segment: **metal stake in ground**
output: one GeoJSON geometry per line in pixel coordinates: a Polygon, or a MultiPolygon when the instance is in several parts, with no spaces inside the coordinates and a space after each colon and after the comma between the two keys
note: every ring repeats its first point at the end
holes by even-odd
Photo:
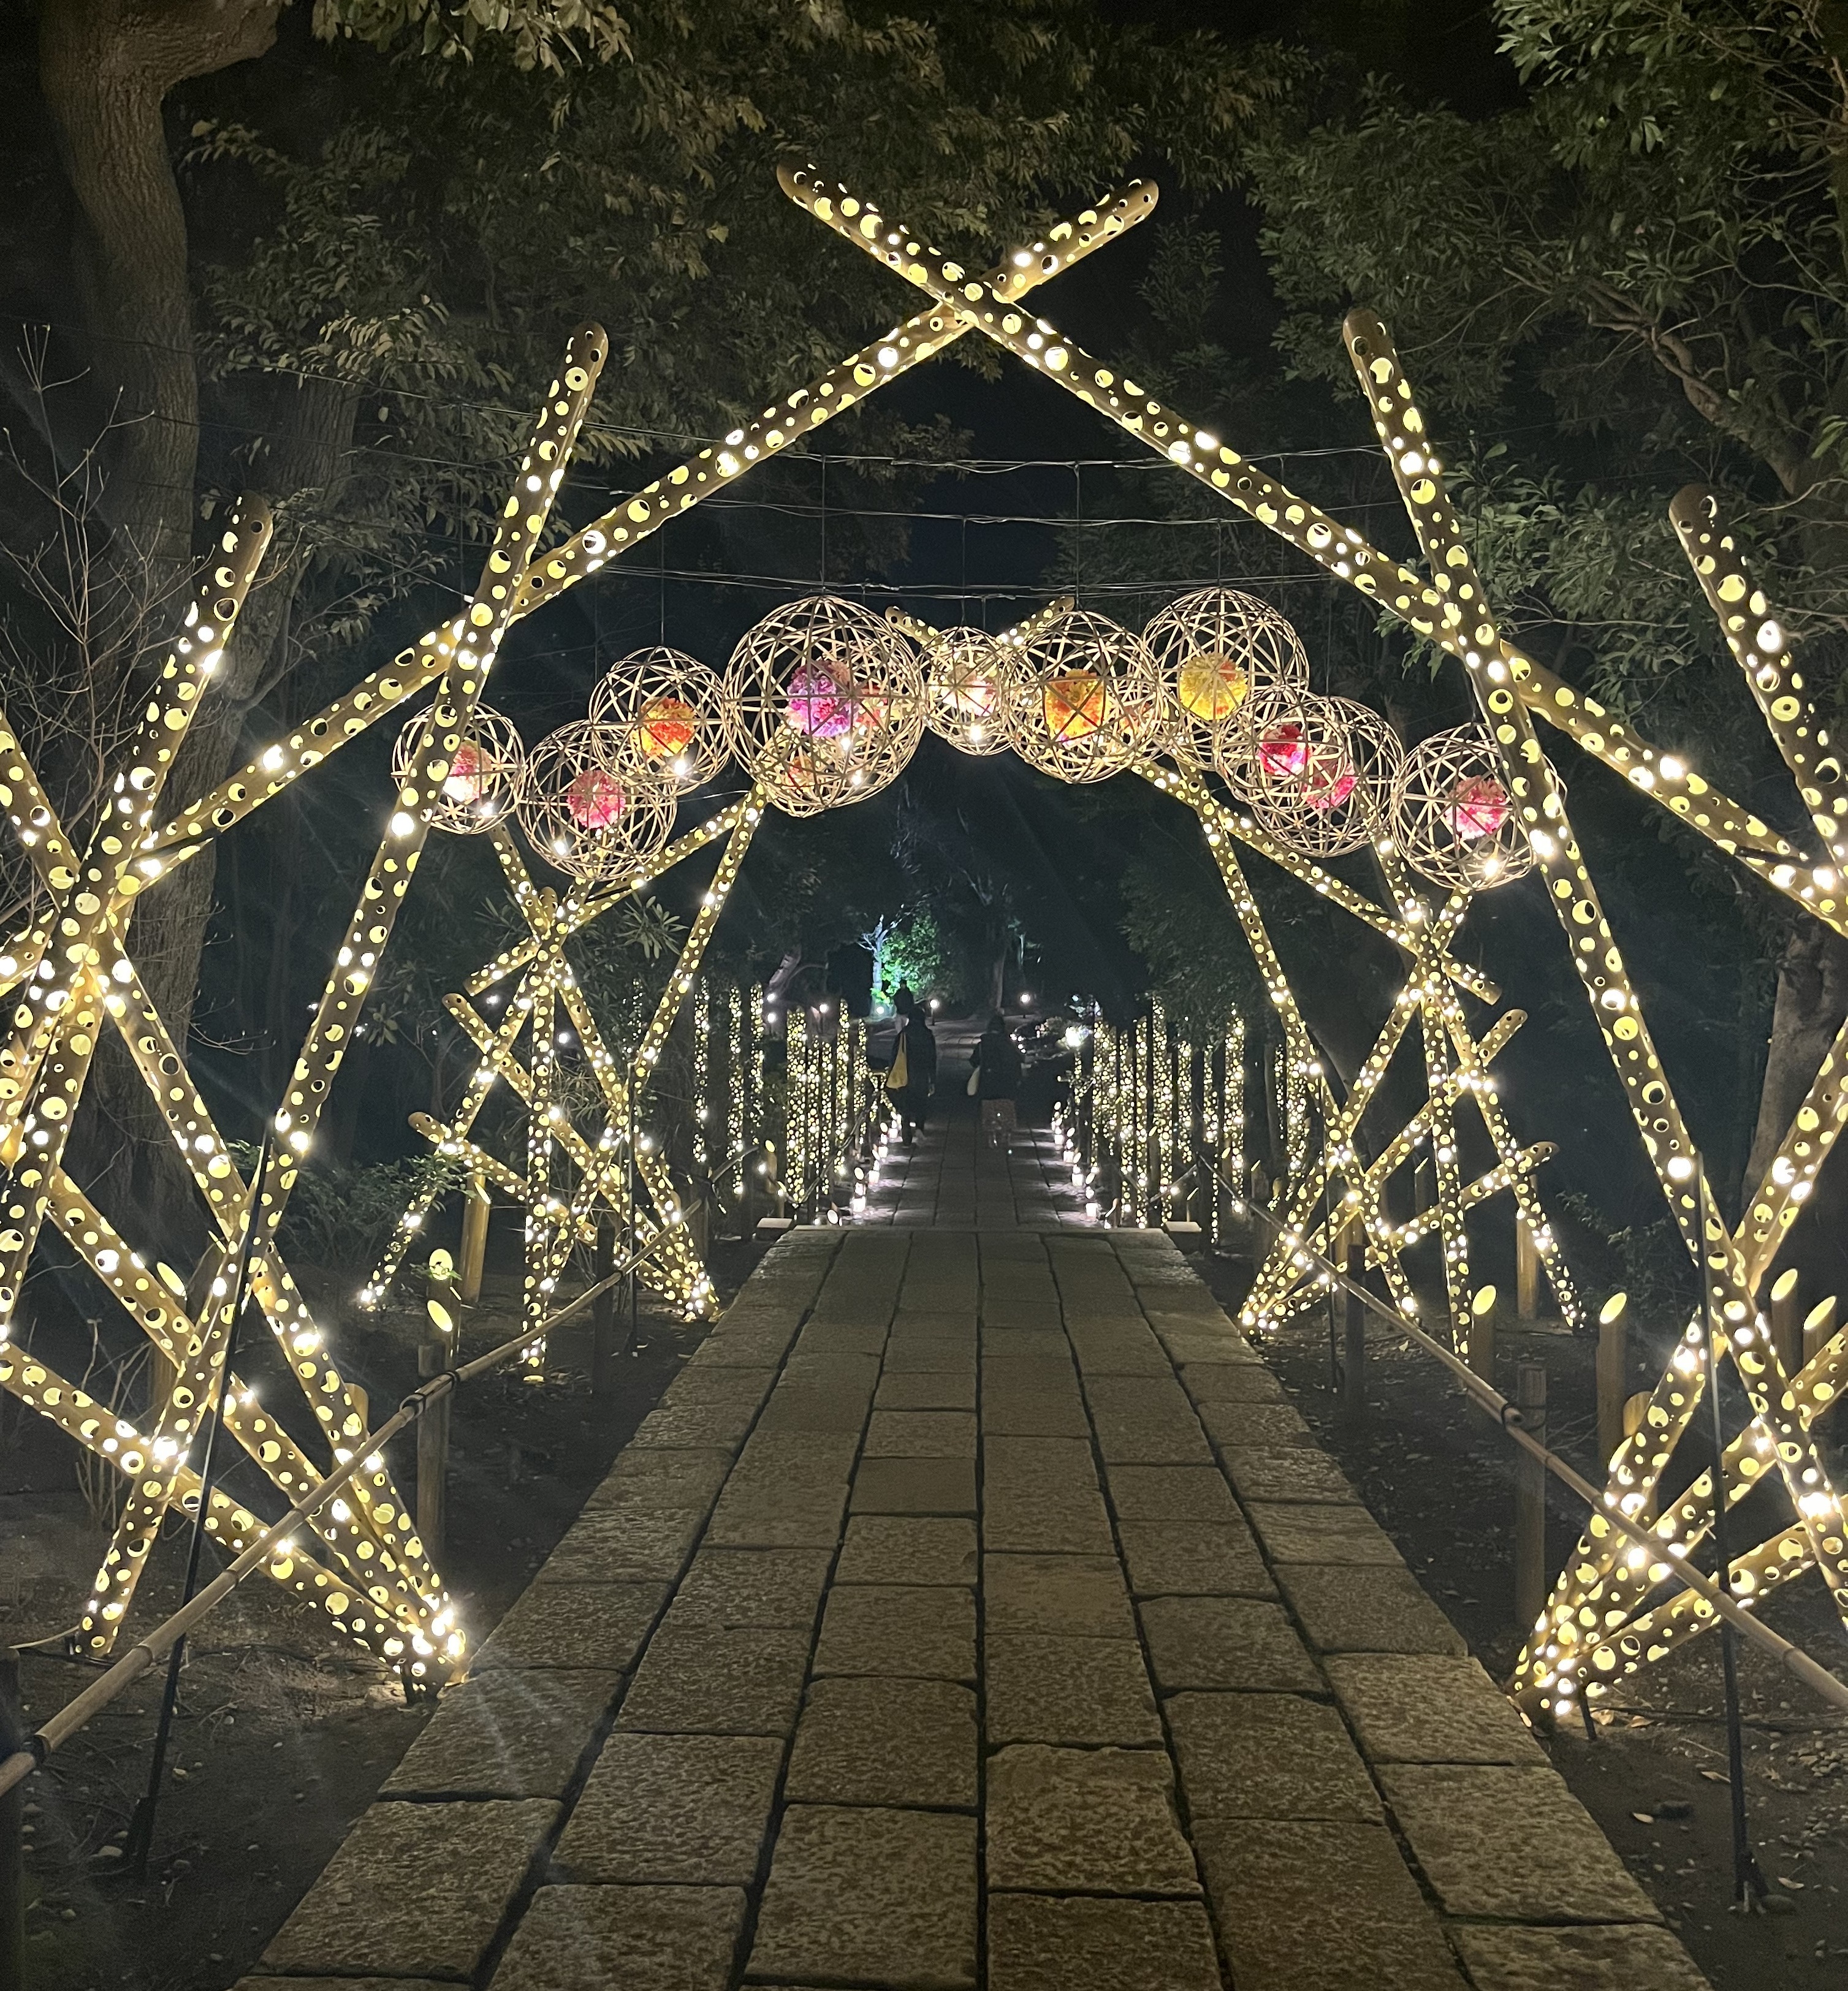
{"type": "MultiPolygon", "coordinates": [[[[197,1588],[206,1523],[213,1487],[217,1441],[223,1424],[223,1398],[232,1377],[239,1324],[249,1295],[251,1258],[256,1233],[257,1201],[267,1176],[275,1132],[273,1116],[266,1121],[257,1162],[249,1179],[228,1323],[224,1335],[216,1385],[210,1398],[211,1418],[206,1431],[182,1600],[182,1606],[191,1601],[197,1588]]],[[[182,1635],[171,1649],[146,1788],[132,1815],[124,1850],[124,1865],[138,1880],[145,1877],[160,1788],[176,1707],[186,1642],[182,1635]]]]}
{"type": "MultiPolygon", "coordinates": [[[[1727,1741],[1734,1862],[1733,1895],[1734,1905],[1749,1910],[1760,1908],[1769,1889],[1750,1843],[1744,1798],[1742,1727],[1737,1683],[1734,1635],[1730,1624],[1723,1619],[1720,1627],[1727,1741]]],[[[1730,1598],[1732,1588],[1724,1470],[1726,1448],[1712,1310],[1712,1287],[1706,1261],[1710,1211],[1705,1171],[1696,1170],[1699,1228],[1701,1237],[1702,1315],[1711,1435],[1714,1454],[1713,1476],[1717,1489],[1713,1528],[1717,1563],[1715,1580],[1722,1593],[1730,1598]]]]}

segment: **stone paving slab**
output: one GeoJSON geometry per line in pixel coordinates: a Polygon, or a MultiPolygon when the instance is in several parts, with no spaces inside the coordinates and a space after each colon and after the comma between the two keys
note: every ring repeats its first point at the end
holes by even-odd
{"type": "Polygon", "coordinates": [[[879,1985],[903,1991],[972,1991],[976,1981],[977,1906],[976,1819],[971,1816],[923,1811],[796,1806],[785,1813],[764,1895],[747,1976],[752,1981],[879,1985]]]}
{"type": "Polygon", "coordinates": [[[695,1556],[676,1594],[672,1615],[676,1627],[694,1625],[812,1631],[828,1577],[831,1557],[827,1549],[714,1546],[705,1547],[695,1556]]]}
{"type": "Polygon", "coordinates": [[[1323,1653],[1383,1652],[1464,1654],[1468,1648],[1460,1634],[1403,1565],[1369,1567],[1300,1564],[1279,1567],[1276,1574],[1284,1597],[1311,1645],[1323,1653]]]}
{"type": "Polygon", "coordinates": [[[377,1802],[363,1813],[315,1885],[274,1937],[261,1958],[264,1969],[277,1973],[469,1978],[497,1933],[503,1916],[560,1815],[557,1805],[542,1799],[444,1803],[377,1802]]]}
{"type": "Polygon", "coordinates": [[[1324,1820],[1358,1823],[1383,1823],[1383,1806],[1360,1754],[1337,1710],[1311,1699],[1284,1693],[1185,1692],[1174,1696],[1164,1710],[1177,1754],[1190,1816],[1194,1819],[1324,1820]]]}
{"type": "Polygon", "coordinates": [[[772,1251],[500,1627],[264,1959],[297,1982],[482,1982],[495,1991],[1694,1991],[1701,1979],[1513,1712],[1318,1446],[1273,1375],[1162,1235],[1087,1233],[1035,1136],[949,1180],[935,1132],[922,1139],[905,1177],[927,1221],[1005,1209],[1015,1228],[905,1232],[891,1196],[864,1230],[793,1233],[772,1251]]]}
{"type": "Polygon", "coordinates": [[[980,1735],[975,1696],[969,1688],[944,1680],[842,1677],[813,1681],[791,1754],[785,1794],[789,1803],[974,1810],[980,1782],[980,1735]]]}
{"type": "Polygon", "coordinates": [[[558,1667],[581,1670],[622,1670],[632,1666],[673,1590],[666,1584],[534,1584],[507,1611],[474,1657],[473,1671],[500,1668],[558,1667]]]}
{"type": "Polygon", "coordinates": [[[1029,1742],[1079,1746],[1160,1746],[1164,1737],[1141,1646],[1134,1640],[990,1632],[984,1640],[984,1664],[987,1740],[991,1746],[1029,1742]]]}
{"type": "Polygon", "coordinates": [[[610,1506],[653,1505],[667,1509],[711,1508],[732,1468],[732,1454],[720,1448],[680,1449],[629,1448],[620,1453],[609,1474],[585,1503],[587,1514],[610,1506]]]}
{"type": "Polygon", "coordinates": [[[705,1523],[704,1511],[697,1507],[637,1511],[625,1507],[602,1507],[582,1513],[562,1537],[534,1581],[540,1583],[671,1581],[678,1577],[705,1523]]]}
{"type": "Polygon", "coordinates": [[[990,1554],[982,1562],[984,1625],[987,1636],[1022,1632],[1118,1640],[1134,1639],[1137,1628],[1120,1564],[1114,1556],[990,1554]]]}
{"type": "Polygon", "coordinates": [[[554,1856],[554,1867],[566,1880],[586,1883],[686,1884],[745,1887],[755,1882],[784,1755],[781,1740],[759,1736],[620,1733],[610,1737],[571,1813],[554,1856]]]}
{"type": "Polygon", "coordinates": [[[973,1359],[966,1370],[893,1371],[888,1367],[881,1380],[875,1401],[875,1415],[889,1411],[975,1411],[977,1399],[973,1359]]]}
{"type": "Polygon", "coordinates": [[[976,1513],[975,1472],[973,1460],[890,1458],[864,1460],[856,1474],[850,1499],[853,1513],[973,1515],[976,1513]]]}
{"type": "Polygon", "coordinates": [[[973,1682],[976,1677],[975,1605],[972,1591],[940,1587],[837,1585],[830,1594],[812,1666],[814,1675],[858,1674],[926,1677],[973,1682]]]}
{"type": "Polygon", "coordinates": [[[1678,1941],[1664,1929],[1631,1925],[1550,1928],[1458,1925],[1454,1935],[1466,1967],[1477,1991],[1630,1991],[1645,1985],[1652,1991],[1704,1991],[1708,1982],[1696,1969],[1678,1941]]]}
{"type": "Polygon", "coordinates": [[[1270,1820],[1195,1820],[1193,1829],[1210,1904],[1237,1991],[1460,1991],[1464,1981],[1444,1931],[1383,1825],[1270,1820]]]}
{"type": "Polygon", "coordinates": [[[486,1669],[444,1695],[438,1710],[381,1788],[383,1795],[423,1798],[561,1798],[575,1772],[587,1744],[614,1702],[623,1676],[616,1672],[566,1669],[486,1669]]]}
{"type": "Polygon", "coordinates": [[[1164,1695],[1188,1690],[1212,1690],[1268,1692],[1317,1691],[1324,1685],[1320,1671],[1280,1605],[1242,1598],[1168,1596],[1144,1599],[1138,1607],[1158,1687],[1164,1695]]]}
{"type": "Polygon", "coordinates": [[[1002,1748],[987,1764],[986,1797],[987,1870],[990,1888],[1057,1893],[1194,1895],[1200,1891],[1193,1853],[1180,1828],[1175,1806],[1173,1771],[1165,1752],[1151,1750],[1060,1748],[1028,1744],[1002,1748]]]}
{"type": "Polygon", "coordinates": [[[1338,1703],[1371,1762],[1383,1763],[1475,1764],[1546,1766],[1546,1760],[1526,1724],[1475,1659],[1444,1656],[1385,1654],[1328,1656],[1322,1663],[1338,1703]]]}
{"type": "Polygon", "coordinates": [[[619,1727],[660,1732],[786,1735],[793,1731],[810,1651],[810,1635],[801,1630],[675,1623],[671,1612],[655,1635],[620,1708],[619,1727]]]}
{"type": "Polygon", "coordinates": [[[979,1561],[974,1520],[958,1516],[855,1514],[849,1522],[835,1571],[836,1582],[845,1584],[896,1584],[972,1587],[977,1581],[979,1561]]]}
{"type": "Polygon", "coordinates": [[[1441,1905],[1454,1916],[1524,1922],[1655,1922],[1661,1918],[1652,1901],[1626,1869],[1588,1814],[1549,1767],[1386,1765],[1378,1773],[1383,1793],[1441,1905]]]}
{"type": "Polygon", "coordinates": [[[491,1982],[491,1991],[587,1991],[588,1986],[620,1985],[624,1991],[722,1991],[734,1981],[735,1960],[744,1921],[747,1897],[736,1888],[550,1886],[538,1891],[491,1982]]]}
{"type": "Polygon", "coordinates": [[[989,1904],[987,1991],[1220,1991],[1222,1982],[1208,1917],[1194,1902],[997,1894],[989,1904]]]}
{"type": "Polygon", "coordinates": [[[1336,1463],[1320,1449],[1297,1445],[1271,1448],[1239,1447],[1222,1439],[1221,1460],[1230,1482],[1240,1500],[1359,1505],[1359,1496],[1336,1463]]]}

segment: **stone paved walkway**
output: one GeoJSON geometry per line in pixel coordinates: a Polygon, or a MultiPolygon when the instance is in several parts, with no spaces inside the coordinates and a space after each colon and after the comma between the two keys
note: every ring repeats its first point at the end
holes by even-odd
{"type": "MultiPolygon", "coordinates": [[[[973,1103],[959,1091],[937,1104],[938,1118],[921,1130],[912,1149],[894,1145],[880,1171],[861,1224],[882,1226],[997,1230],[1013,1227],[1047,1231],[1065,1227],[1096,1228],[1086,1215],[1084,1200],[1049,1135],[1021,1129],[1007,1150],[995,1149],[981,1138],[973,1103]]],[[[958,1089],[966,1071],[956,1067],[948,1074],[958,1089]]]]}
{"type": "MultiPolygon", "coordinates": [[[[986,1163],[959,1155],[953,1121],[928,1227],[796,1230],[778,1244],[693,1358],[264,1955],[265,1971],[368,1991],[465,1983],[504,1991],[728,1991],[737,1985],[960,1991],[1695,1991],[1705,1980],[1241,1337],[1163,1235],[1020,1227],[1040,1197],[1026,1154],[1009,1170],[1009,1228],[943,1228],[971,1172],[987,1222],[986,1163]]],[[[884,1214],[922,1214],[922,1148],[884,1214]]]]}

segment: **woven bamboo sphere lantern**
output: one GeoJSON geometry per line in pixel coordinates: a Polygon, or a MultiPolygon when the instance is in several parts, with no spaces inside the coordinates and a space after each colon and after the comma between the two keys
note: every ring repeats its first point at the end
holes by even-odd
{"type": "Polygon", "coordinates": [[[922,670],[909,645],[880,617],[855,602],[816,595],[780,608],[747,631],[733,652],[728,676],[737,706],[739,757],[772,803],[786,813],[803,817],[864,798],[889,784],[908,763],[924,730],[926,699],[922,670]]]}
{"type": "Polygon", "coordinates": [[[1009,744],[1031,765],[1064,781],[1085,784],[1110,778],[1159,746],[1161,724],[1156,666],[1142,639],[1103,615],[1075,609],[1050,624],[1013,654],[1014,683],[1008,704],[1009,744]]]}
{"type": "Polygon", "coordinates": [[[1258,825],[1297,855],[1314,859],[1331,858],[1364,848],[1383,832],[1404,752],[1389,723],[1368,707],[1345,699],[1277,692],[1255,703],[1241,733],[1240,777],[1258,825]]]}
{"type": "Polygon", "coordinates": [[[1215,587],[1190,591],[1159,611],[1147,626],[1144,638],[1158,669],[1165,738],[1178,760],[1202,771],[1217,765],[1225,744],[1252,695],[1270,690],[1307,691],[1308,659],[1293,625],[1267,603],[1238,590],[1215,587]]]}
{"type": "Polygon", "coordinates": [[[1523,876],[1531,867],[1533,858],[1505,784],[1501,755],[1485,730],[1465,725],[1429,736],[1410,751],[1394,786],[1391,819],[1401,848],[1411,866],[1430,881],[1454,890],[1473,892],[1494,888],[1523,876]]]}
{"type": "Polygon", "coordinates": [[[438,783],[431,807],[431,826],[456,835],[482,834],[492,829],[517,806],[527,759],[522,740],[510,720],[488,707],[478,706],[460,745],[438,771],[445,757],[433,740],[418,770],[411,766],[426,720],[421,714],[402,728],[394,746],[391,765],[394,783],[401,789],[416,773],[420,787],[428,781],[438,783]]]}
{"type": "Polygon", "coordinates": [[[590,720],[616,729],[619,755],[644,775],[685,791],[715,778],[731,757],[736,734],[735,700],[719,676],[697,659],[669,646],[652,646],[636,652],[612,665],[592,690],[588,709],[590,720]]]}
{"type": "Polygon", "coordinates": [[[530,754],[519,805],[520,822],[535,853],[554,867],[582,880],[609,879],[646,859],[667,843],[675,816],[675,790],[666,782],[640,772],[626,751],[621,729],[587,720],[571,722],[546,737],[530,754]]]}
{"type": "Polygon", "coordinates": [[[986,632],[964,625],[946,628],[926,648],[924,660],[927,723],[931,730],[964,754],[984,757],[1002,751],[1009,745],[1007,727],[1011,663],[1007,651],[986,632]]]}

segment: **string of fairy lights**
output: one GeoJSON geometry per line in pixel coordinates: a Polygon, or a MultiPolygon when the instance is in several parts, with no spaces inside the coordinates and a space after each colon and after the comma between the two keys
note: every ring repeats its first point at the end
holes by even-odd
{"type": "MultiPolygon", "coordinates": [[[[1158,1002],[1122,1029],[1100,1017],[1072,1033],[1072,1076],[1069,1143],[1089,1214],[1123,1226],[1154,1227],[1185,1212],[1196,1211],[1210,1243],[1227,1242],[1225,1200],[1218,1192],[1214,1174],[1242,1187],[1246,1180],[1246,1095],[1253,1078],[1247,1066],[1246,1021],[1236,1009],[1228,1013],[1215,1043],[1191,1042],[1158,1002]]],[[[1062,1138],[1069,1131],[1062,1117],[1057,1131],[1062,1138]]]]}

